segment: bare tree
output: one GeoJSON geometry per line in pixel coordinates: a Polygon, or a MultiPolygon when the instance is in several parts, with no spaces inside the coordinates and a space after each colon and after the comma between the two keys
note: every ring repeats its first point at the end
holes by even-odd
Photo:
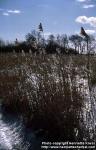
{"type": "Polygon", "coordinates": [[[76,52],[77,52],[78,42],[78,38],[77,40],[78,35],[71,35],[69,38],[69,39],[73,45],[76,52]]]}
{"type": "Polygon", "coordinates": [[[93,54],[94,52],[95,54],[96,42],[95,37],[92,35],[90,35],[89,38],[89,47],[88,45],[89,49],[89,53],[93,54]]]}
{"type": "Polygon", "coordinates": [[[4,46],[5,44],[5,43],[0,37],[0,47],[4,46]]]}
{"type": "Polygon", "coordinates": [[[26,36],[26,40],[27,44],[28,44],[34,47],[37,45],[37,34],[35,30],[31,31],[33,32],[27,34],[26,36]]]}
{"type": "Polygon", "coordinates": [[[61,37],[61,41],[62,45],[61,43],[62,47],[64,47],[65,52],[68,48],[68,41],[69,43],[68,38],[66,34],[63,34],[61,37]]]}

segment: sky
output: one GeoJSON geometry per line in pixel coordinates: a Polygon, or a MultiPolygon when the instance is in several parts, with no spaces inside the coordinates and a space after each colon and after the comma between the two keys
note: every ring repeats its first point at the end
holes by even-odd
{"type": "Polygon", "coordinates": [[[96,0],[0,0],[0,37],[4,40],[13,41],[17,38],[19,40],[25,40],[25,35],[33,30],[37,30],[40,23],[41,22],[43,26],[44,32],[45,37],[46,37],[50,34],[68,34],[68,35],[72,34],[76,34],[80,32],[80,27],[83,26],[87,33],[96,35],[96,0]]]}

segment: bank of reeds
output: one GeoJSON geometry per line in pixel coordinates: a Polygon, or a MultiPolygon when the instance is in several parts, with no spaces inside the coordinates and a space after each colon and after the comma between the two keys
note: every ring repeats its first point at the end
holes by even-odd
{"type": "Polygon", "coordinates": [[[79,57],[70,56],[46,55],[27,55],[23,56],[19,54],[12,55],[4,54],[0,56],[0,99],[2,99],[2,105],[6,112],[15,113],[22,115],[24,121],[27,127],[31,127],[36,131],[41,129],[44,133],[49,139],[60,140],[67,141],[65,140],[76,141],[82,141],[86,136],[84,128],[83,117],[82,112],[82,108],[84,104],[84,98],[80,92],[80,88],[77,85],[76,77],[77,75],[85,77],[87,76],[86,71],[86,64],[87,64],[85,56],[79,57]]]}

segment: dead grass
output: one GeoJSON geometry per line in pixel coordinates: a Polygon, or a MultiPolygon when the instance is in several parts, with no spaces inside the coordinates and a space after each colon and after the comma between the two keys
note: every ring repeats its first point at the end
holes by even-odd
{"type": "Polygon", "coordinates": [[[0,55],[0,96],[2,100],[3,98],[2,104],[7,112],[14,113],[12,112],[22,114],[23,119],[27,126],[27,127],[31,127],[35,130],[43,129],[45,133],[50,139],[59,140],[63,139],[63,141],[69,140],[72,141],[82,141],[85,133],[84,128],[82,113],[82,108],[84,103],[84,99],[83,99],[81,94],[76,85],[76,75],[82,76],[82,72],[86,78],[86,69],[85,67],[87,63],[85,56],[79,57],[70,56],[46,55],[40,55],[34,56],[36,55],[30,56],[29,55],[21,56],[20,54],[16,55],[7,55],[2,54],[4,55],[0,55]]]}

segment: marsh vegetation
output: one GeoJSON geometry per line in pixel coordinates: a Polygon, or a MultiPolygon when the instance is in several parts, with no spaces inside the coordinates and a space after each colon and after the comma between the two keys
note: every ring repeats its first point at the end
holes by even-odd
{"type": "Polygon", "coordinates": [[[90,61],[88,60],[88,56],[80,55],[74,56],[68,56],[53,54],[55,55],[44,55],[24,54],[26,55],[18,54],[0,54],[0,95],[1,105],[4,114],[8,113],[16,115],[20,117],[26,127],[32,129],[38,136],[42,136],[45,140],[60,141],[95,141],[96,109],[96,66],[95,68],[96,60],[96,56],[90,56],[90,61]]]}

